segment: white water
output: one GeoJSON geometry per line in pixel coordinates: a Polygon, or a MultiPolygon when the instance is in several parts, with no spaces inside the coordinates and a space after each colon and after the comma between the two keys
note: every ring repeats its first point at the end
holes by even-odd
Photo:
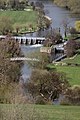
{"type": "Polygon", "coordinates": [[[42,47],[44,45],[38,44],[34,44],[36,45],[31,45],[30,48],[35,48],[42,47]]]}

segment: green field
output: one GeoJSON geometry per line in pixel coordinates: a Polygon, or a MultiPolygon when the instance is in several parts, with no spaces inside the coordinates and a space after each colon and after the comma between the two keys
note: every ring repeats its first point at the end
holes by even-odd
{"type": "Polygon", "coordinates": [[[48,66],[52,69],[56,68],[58,72],[64,72],[62,73],[66,74],[67,80],[69,81],[70,85],[80,85],[80,67],[68,66],[61,66],[59,65],[55,66],[51,64],[51,65],[48,66]]]}
{"type": "MultiPolygon", "coordinates": [[[[57,70],[62,72],[66,73],[66,74],[71,85],[80,85],[80,67],[74,66],[56,66],[57,70]]],[[[68,58],[62,61],[62,62],[66,63],[79,64],[80,64],[80,54],[76,55],[71,58],[68,58]]]]}
{"type": "Polygon", "coordinates": [[[66,74],[67,80],[69,81],[70,85],[80,85],[80,67],[75,67],[77,66],[73,67],[75,66],[64,66],[58,65],[56,66],[53,64],[50,65],[49,63],[48,67],[51,69],[55,70],[55,69],[59,72],[64,72],[62,73],[66,74]]]}
{"type": "Polygon", "coordinates": [[[19,27],[20,27],[24,32],[25,26],[27,30],[28,30],[30,23],[32,25],[34,29],[36,29],[37,15],[37,13],[36,12],[31,10],[29,11],[12,11],[9,10],[5,11],[0,11],[0,18],[3,17],[8,17],[12,20],[14,29],[18,26],[19,27]]]}
{"type": "Polygon", "coordinates": [[[80,67],[76,67],[68,66],[56,66],[56,67],[58,71],[66,73],[67,79],[68,79],[70,84],[73,85],[80,85],[80,67]]]}
{"type": "Polygon", "coordinates": [[[25,105],[27,104],[23,105],[10,105],[0,104],[0,120],[80,120],[80,107],[78,106],[62,106],[46,105],[25,105]]]}
{"type": "Polygon", "coordinates": [[[47,66],[51,69],[52,69],[56,68],[57,70],[57,71],[65,73],[67,77],[67,80],[69,80],[69,83],[72,85],[80,85],[80,66],[73,66],[75,65],[70,66],[64,65],[62,67],[61,63],[69,63],[76,64],[80,64],[80,54],[77,55],[71,58],[67,58],[58,63],[59,64],[55,66],[54,64],[50,64],[47,66]]]}
{"type": "Polygon", "coordinates": [[[75,63],[80,64],[80,54],[79,54],[77,55],[76,55],[71,58],[67,58],[64,60],[62,60],[62,62],[69,63],[73,63],[77,64],[75,63]]]}

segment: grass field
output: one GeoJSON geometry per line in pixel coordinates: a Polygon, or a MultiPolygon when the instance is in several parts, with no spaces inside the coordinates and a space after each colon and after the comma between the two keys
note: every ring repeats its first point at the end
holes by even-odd
{"type": "Polygon", "coordinates": [[[30,24],[32,25],[35,30],[36,26],[37,18],[37,13],[36,12],[31,10],[32,11],[11,11],[7,10],[9,11],[0,11],[0,18],[3,17],[8,17],[12,20],[14,29],[17,27],[15,26],[22,27],[20,28],[25,29],[26,26],[26,29],[28,29],[30,24]]]}
{"type": "Polygon", "coordinates": [[[70,84],[73,85],[80,85],[80,67],[78,66],[69,66],[63,65],[65,66],[60,65],[62,63],[72,63],[77,64],[75,63],[80,64],[80,55],[78,55],[70,59],[67,59],[69,58],[62,60],[61,63],[60,61],[58,66],[57,64],[56,66],[53,64],[49,64],[48,67],[52,69],[56,68],[58,70],[56,71],[63,72],[66,74],[67,78],[68,79],[70,84]]]}
{"type": "Polygon", "coordinates": [[[53,70],[55,70],[55,69],[59,72],[64,72],[62,73],[66,74],[67,80],[69,81],[70,85],[80,85],[80,67],[75,67],[77,66],[73,67],[75,66],[68,66],[56,65],[56,66],[53,64],[49,64],[48,67],[53,70]]]}
{"type": "Polygon", "coordinates": [[[67,79],[68,79],[70,84],[73,85],[80,85],[80,67],[76,67],[68,66],[56,66],[56,67],[58,71],[66,73],[67,79]]]}
{"type": "Polygon", "coordinates": [[[49,64],[48,67],[52,69],[56,68],[58,70],[56,71],[63,72],[66,74],[67,78],[68,79],[70,84],[73,85],[80,85],[80,66],[73,66],[75,65],[71,66],[69,66],[63,65],[65,66],[59,65],[62,63],[67,63],[80,64],[80,54],[77,55],[71,58],[67,58],[61,61],[61,63],[60,61],[58,65],[55,66],[54,64],[49,64]]]}
{"type": "Polygon", "coordinates": [[[64,60],[62,60],[62,62],[69,63],[73,63],[77,64],[75,63],[80,64],[80,54],[73,56],[71,59],[67,58],[64,60]]]}
{"type": "Polygon", "coordinates": [[[80,120],[80,107],[78,106],[62,106],[46,105],[25,105],[27,104],[23,105],[10,105],[0,104],[0,120],[80,120]]]}
{"type": "MultiPolygon", "coordinates": [[[[56,66],[57,70],[62,72],[66,73],[67,76],[71,85],[76,85],[74,84],[80,85],[80,67],[74,66],[56,66]]],[[[68,58],[62,61],[62,62],[67,63],[69,63],[80,64],[80,54],[74,56],[70,59],[68,58]]]]}

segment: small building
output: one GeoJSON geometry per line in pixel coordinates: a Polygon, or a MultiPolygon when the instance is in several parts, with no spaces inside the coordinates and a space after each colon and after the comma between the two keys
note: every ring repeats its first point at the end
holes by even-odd
{"type": "Polygon", "coordinates": [[[54,48],[50,47],[41,47],[40,50],[40,52],[42,52],[50,54],[54,51],[54,48]]]}

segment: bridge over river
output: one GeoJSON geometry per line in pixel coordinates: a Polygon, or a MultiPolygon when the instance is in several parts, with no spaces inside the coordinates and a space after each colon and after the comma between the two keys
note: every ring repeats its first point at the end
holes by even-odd
{"type": "MultiPolygon", "coordinates": [[[[46,39],[45,37],[31,37],[23,36],[25,37],[21,36],[12,36],[12,38],[13,38],[21,44],[24,44],[29,45],[27,44],[31,45],[38,44],[43,44],[46,39]]],[[[6,37],[7,36],[2,36],[4,35],[0,36],[0,39],[5,39],[6,37]]]]}

